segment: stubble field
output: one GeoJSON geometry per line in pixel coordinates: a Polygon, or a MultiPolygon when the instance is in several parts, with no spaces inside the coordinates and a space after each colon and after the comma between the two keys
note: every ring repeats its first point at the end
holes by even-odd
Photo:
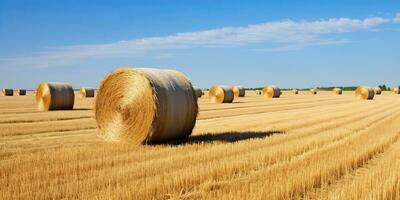
{"type": "Polygon", "coordinates": [[[83,99],[76,94],[75,111],[38,112],[32,93],[19,97],[0,97],[0,199],[400,199],[400,97],[385,92],[371,101],[357,100],[352,92],[345,92],[340,97],[330,92],[322,92],[314,96],[305,91],[296,96],[287,91],[278,99],[267,99],[248,90],[246,98],[238,98],[231,104],[215,104],[208,101],[207,95],[199,100],[200,113],[193,133],[188,140],[169,144],[140,146],[118,143],[107,143],[97,136],[93,109],[94,99],[83,99]]]}

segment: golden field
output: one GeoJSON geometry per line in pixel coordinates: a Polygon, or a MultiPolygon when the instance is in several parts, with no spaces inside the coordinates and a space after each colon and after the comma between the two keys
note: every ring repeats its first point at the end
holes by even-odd
{"type": "Polygon", "coordinates": [[[232,104],[215,104],[209,102],[207,95],[199,100],[200,113],[192,135],[188,140],[169,144],[136,146],[122,143],[108,143],[97,137],[93,109],[94,99],[76,97],[75,110],[43,112],[37,110],[33,94],[11,97],[0,97],[0,199],[400,199],[400,97],[386,92],[370,101],[360,100],[354,97],[354,92],[345,92],[341,97],[330,92],[320,92],[314,96],[303,90],[298,96],[285,91],[280,99],[268,99],[248,90],[245,98],[236,98],[232,104]]]}

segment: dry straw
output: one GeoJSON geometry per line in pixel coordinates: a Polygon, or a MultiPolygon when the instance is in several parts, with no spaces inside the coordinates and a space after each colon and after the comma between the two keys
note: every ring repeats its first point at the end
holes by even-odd
{"type": "Polygon", "coordinates": [[[36,90],[36,99],[38,106],[39,110],[45,111],[52,110],[69,110],[73,109],[74,103],[74,99],[75,97],[73,89],[71,85],[67,83],[52,83],[44,82],[40,84],[39,85],[36,90]]]}
{"type": "Polygon", "coordinates": [[[265,97],[272,98],[279,98],[281,94],[281,93],[280,89],[276,86],[272,85],[268,85],[263,88],[263,93],[265,97]]]}
{"type": "Polygon", "coordinates": [[[80,88],[80,93],[81,97],[90,98],[94,97],[95,95],[95,89],[91,88],[83,87],[80,88]]]}
{"type": "Polygon", "coordinates": [[[296,95],[300,93],[299,92],[297,89],[293,89],[292,92],[292,93],[296,95]]]}
{"type": "Polygon", "coordinates": [[[4,96],[13,96],[14,93],[13,89],[2,89],[2,92],[4,96]]]}
{"type": "Polygon", "coordinates": [[[373,90],[376,96],[377,95],[381,95],[382,91],[380,87],[374,87],[373,90]]]}
{"type": "Polygon", "coordinates": [[[218,103],[232,103],[234,99],[234,94],[232,88],[225,86],[216,85],[212,87],[211,87],[209,91],[209,97],[211,101],[211,102],[218,103]]]}
{"type": "Polygon", "coordinates": [[[398,86],[394,87],[393,86],[392,93],[395,94],[400,94],[400,87],[398,86]]]}
{"type": "Polygon", "coordinates": [[[25,96],[26,94],[26,90],[24,89],[17,89],[16,93],[17,91],[17,95],[21,96],[25,96]]]}
{"type": "Polygon", "coordinates": [[[338,95],[342,95],[343,92],[341,88],[334,88],[333,90],[334,94],[338,95]]]}
{"type": "Polygon", "coordinates": [[[317,89],[316,88],[312,88],[311,90],[310,88],[310,92],[312,95],[316,95],[317,93],[317,89]]]}
{"type": "Polygon", "coordinates": [[[201,88],[197,87],[194,86],[193,88],[195,92],[195,94],[198,98],[202,97],[203,94],[204,96],[204,93],[201,88]]]}
{"type": "Polygon", "coordinates": [[[356,97],[360,99],[371,100],[374,98],[375,93],[373,89],[374,88],[364,86],[360,86],[356,89],[355,93],[356,97]]]}
{"type": "Polygon", "coordinates": [[[168,70],[145,68],[121,68],[111,73],[104,78],[100,85],[95,104],[95,117],[97,121],[100,136],[109,141],[125,141],[132,144],[156,143],[185,138],[190,135],[195,124],[198,112],[197,97],[190,81],[184,74],[174,70],[168,70]]]}
{"type": "Polygon", "coordinates": [[[245,95],[245,89],[243,87],[239,86],[233,86],[232,89],[233,92],[235,97],[244,97],[245,95]]]}
{"type": "Polygon", "coordinates": [[[261,95],[262,93],[262,91],[260,90],[255,90],[255,92],[257,95],[261,95]]]}

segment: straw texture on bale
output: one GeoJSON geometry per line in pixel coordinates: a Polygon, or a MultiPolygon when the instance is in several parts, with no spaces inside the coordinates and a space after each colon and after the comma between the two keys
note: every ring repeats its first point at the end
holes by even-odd
{"type": "Polygon", "coordinates": [[[281,94],[281,93],[280,89],[276,86],[272,85],[268,85],[270,86],[265,86],[263,89],[263,93],[265,97],[272,98],[279,98],[281,94]]]}
{"type": "Polygon", "coordinates": [[[381,95],[382,91],[380,87],[375,87],[373,88],[375,95],[381,95]]]}
{"type": "Polygon", "coordinates": [[[95,96],[95,89],[91,88],[83,87],[80,88],[80,93],[81,97],[91,98],[95,96]]]}
{"type": "Polygon", "coordinates": [[[333,90],[334,94],[339,95],[341,95],[343,92],[341,88],[334,88],[333,90]]]}
{"type": "Polygon", "coordinates": [[[24,89],[17,89],[17,95],[21,96],[25,96],[26,94],[26,90],[24,89]]]}
{"type": "Polygon", "coordinates": [[[360,86],[356,89],[355,93],[356,97],[360,99],[371,100],[374,98],[375,93],[373,89],[374,88],[364,86],[360,86]]]}
{"type": "Polygon", "coordinates": [[[318,94],[317,93],[317,89],[313,88],[314,89],[310,89],[310,93],[314,95],[318,94]]]}
{"type": "Polygon", "coordinates": [[[195,124],[198,111],[197,97],[190,81],[184,74],[174,70],[167,70],[147,68],[125,68],[118,69],[106,76],[101,83],[98,92],[95,104],[95,116],[97,123],[100,136],[106,140],[111,141],[124,141],[128,143],[135,144],[157,143],[171,140],[184,139],[190,135],[195,124]]]}
{"type": "Polygon", "coordinates": [[[211,87],[209,91],[209,97],[211,102],[218,103],[232,103],[234,99],[234,94],[231,87],[216,85],[212,87],[211,87]]]}
{"type": "Polygon", "coordinates": [[[235,97],[244,97],[245,95],[245,89],[243,87],[237,86],[233,86],[232,89],[233,92],[235,97]]]}
{"type": "Polygon", "coordinates": [[[293,89],[292,92],[292,93],[297,95],[299,92],[297,89],[293,89]]]}
{"type": "Polygon", "coordinates": [[[201,98],[203,94],[204,96],[204,93],[201,88],[197,87],[193,87],[194,91],[195,91],[196,97],[200,98],[200,96],[201,98]]]}
{"type": "Polygon", "coordinates": [[[54,110],[69,110],[73,109],[75,98],[74,92],[72,87],[70,84],[66,83],[52,83],[44,82],[40,84],[39,85],[36,90],[36,99],[38,106],[39,110],[43,111],[54,110]]]}
{"type": "Polygon", "coordinates": [[[13,89],[3,89],[2,92],[4,96],[13,96],[14,92],[13,89]]]}
{"type": "Polygon", "coordinates": [[[392,93],[395,94],[400,94],[400,87],[398,86],[394,87],[393,86],[392,93]]]}

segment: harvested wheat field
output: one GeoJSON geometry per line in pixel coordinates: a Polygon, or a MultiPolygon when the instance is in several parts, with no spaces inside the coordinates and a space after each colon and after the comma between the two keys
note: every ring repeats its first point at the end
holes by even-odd
{"type": "Polygon", "coordinates": [[[106,142],[97,135],[93,98],[81,98],[76,92],[74,110],[44,112],[38,111],[32,91],[25,96],[0,96],[0,199],[400,199],[400,97],[385,92],[371,100],[359,100],[353,93],[344,91],[342,96],[335,95],[330,91],[319,91],[317,96],[301,90],[296,96],[290,91],[283,91],[280,98],[266,98],[251,92],[244,98],[235,98],[232,104],[221,104],[211,103],[206,92],[206,98],[199,98],[199,112],[193,134],[185,141],[159,145],[131,145],[120,143],[106,142]]]}

